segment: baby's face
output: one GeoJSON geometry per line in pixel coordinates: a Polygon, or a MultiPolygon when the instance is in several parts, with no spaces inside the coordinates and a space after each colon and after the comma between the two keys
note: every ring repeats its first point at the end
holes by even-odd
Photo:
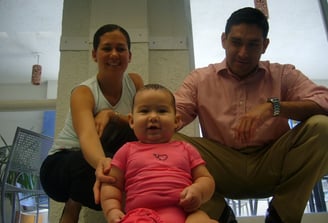
{"type": "Polygon", "coordinates": [[[171,95],[167,92],[163,90],[157,90],[149,89],[138,92],[135,98],[133,111],[132,115],[130,119],[130,125],[133,129],[137,137],[141,142],[148,143],[160,143],[169,142],[177,127],[177,120],[173,104],[171,95]]]}

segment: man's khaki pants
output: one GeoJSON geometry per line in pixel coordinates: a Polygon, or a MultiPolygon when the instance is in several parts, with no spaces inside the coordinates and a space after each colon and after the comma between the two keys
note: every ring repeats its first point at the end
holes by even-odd
{"type": "Polygon", "coordinates": [[[213,218],[218,219],[222,212],[225,205],[225,198],[237,199],[273,197],[271,203],[277,211],[283,222],[290,223],[297,223],[301,221],[306,205],[312,190],[315,185],[324,175],[328,174],[328,117],[323,115],[315,115],[297,126],[286,133],[272,144],[262,147],[250,147],[240,150],[236,150],[210,140],[198,137],[189,137],[179,133],[175,134],[174,139],[186,141],[195,146],[201,154],[216,182],[216,191],[212,199],[204,205],[203,209],[213,218]]]}

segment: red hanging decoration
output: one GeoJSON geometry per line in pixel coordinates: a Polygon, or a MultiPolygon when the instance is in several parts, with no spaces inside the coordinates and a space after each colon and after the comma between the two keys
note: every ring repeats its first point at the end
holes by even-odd
{"type": "Polygon", "coordinates": [[[254,2],[255,8],[256,8],[262,11],[264,15],[268,18],[269,18],[269,14],[268,9],[267,0],[254,0],[254,2]]]}
{"type": "MultiPolygon", "coordinates": [[[[32,72],[31,83],[34,85],[40,85],[41,83],[41,79],[42,69],[41,65],[37,64],[36,64],[32,66],[32,72]]],[[[38,64],[39,62],[39,55],[37,56],[38,58],[38,64]]]]}

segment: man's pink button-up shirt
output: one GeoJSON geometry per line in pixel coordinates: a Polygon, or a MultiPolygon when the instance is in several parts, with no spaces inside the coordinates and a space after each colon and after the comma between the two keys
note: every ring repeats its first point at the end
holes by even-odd
{"type": "Polygon", "coordinates": [[[233,128],[237,123],[240,117],[254,107],[267,101],[267,98],[276,97],[283,101],[312,100],[328,111],[328,89],[324,87],[316,85],[292,65],[287,64],[285,65],[274,63],[267,61],[260,62],[257,71],[250,75],[246,78],[242,79],[228,71],[225,59],[223,62],[209,65],[208,67],[200,68],[193,71],[186,77],[182,85],[175,94],[177,105],[177,112],[182,115],[183,126],[188,124],[198,116],[201,126],[202,133],[204,137],[217,141],[225,145],[238,149],[250,146],[259,146],[268,144],[275,140],[289,130],[288,119],[280,117],[274,117],[264,123],[261,127],[257,129],[256,136],[247,144],[243,144],[239,141],[235,139],[233,128]]]}

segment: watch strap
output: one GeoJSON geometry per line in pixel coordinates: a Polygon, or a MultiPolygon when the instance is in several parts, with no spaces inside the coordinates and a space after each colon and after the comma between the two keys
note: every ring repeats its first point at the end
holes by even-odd
{"type": "Polygon", "coordinates": [[[276,117],[274,116],[279,116],[280,112],[280,102],[279,98],[273,97],[274,98],[269,98],[268,97],[267,102],[270,102],[272,104],[273,108],[273,116],[276,117]]]}

